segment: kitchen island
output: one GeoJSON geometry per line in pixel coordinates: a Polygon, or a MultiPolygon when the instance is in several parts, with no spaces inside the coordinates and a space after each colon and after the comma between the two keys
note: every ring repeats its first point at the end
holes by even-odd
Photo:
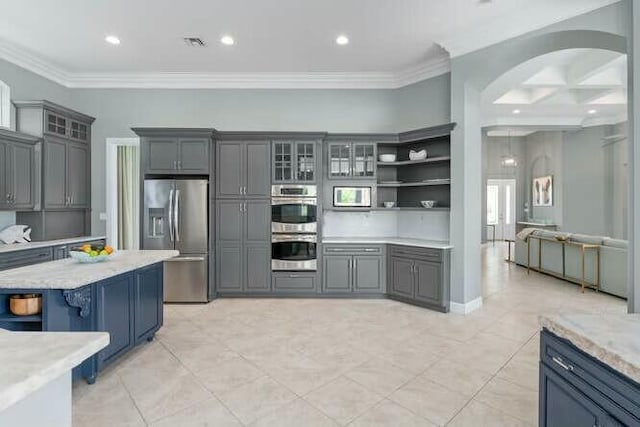
{"type": "Polygon", "coordinates": [[[109,342],[109,334],[102,332],[11,332],[0,329],[0,395],[0,426],[71,426],[72,401],[71,380],[71,370],[107,346],[109,342]]]}
{"type": "Polygon", "coordinates": [[[541,321],[539,426],[605,426],[640,425],[640,314],[564,314],[542,317],[541,321]]]}
{"type": "Polygon", "coordinates": [[[0,272],[0,328],[16,331],[39,331],[80,332],[102,331],[110,333],[110,342],[107,347],[85,361],[73,371],[73,378],[83,377],[91,384],[99,371],[137,345],[147,340],[152,340],[156,331],[162,326],[163,278],[163,261],[178,256],[178,251],[119,251],[103,263],[91,264],[80,264],[70,258],[7,270],[0,272]],[[34,294],[42,296],[42,313],[30,316],[16,316],[9,311],[9,297],[15,294],[34,294]]]}

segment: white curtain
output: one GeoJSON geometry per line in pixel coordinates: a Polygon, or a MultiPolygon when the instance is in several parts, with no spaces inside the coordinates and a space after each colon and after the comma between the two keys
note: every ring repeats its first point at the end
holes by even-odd
{"type": "Polygon", "coordinates": [[[118,174],[117,178],[118,202],[118,249],[139,249],[139,208],[140,204],[139,169],[139,148],[136,146],[117,146],[117,156],[118,174]]]}

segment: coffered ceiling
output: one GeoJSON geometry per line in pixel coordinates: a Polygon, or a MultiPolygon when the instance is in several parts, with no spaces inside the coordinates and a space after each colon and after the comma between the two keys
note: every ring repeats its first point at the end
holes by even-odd
{"type": "Polygon", "coordinates": [[[0,0],[0,56],[70,87],[398,87],[447,71],[449,58],[522,34],[612,3],[617,0],[271,0],[0,0]],[[183,42],[183,37],[200,37],[205,43],[205,47],[191,47],[183,42]],[[122,42],[116,46],[104,42],[107,35],[116,35],[122,42]],[[219,42],[223,36],[232,36],[236,44],[229,46],[219,42]],[[347,45],[335,44],[339,34],[350,38],[347,45]]]}
{"type": "Polygon", "coordinates": [[[556,52],[536,58],[520,65],[503,75],[487,88],[483,94],[483,120],[485,126],[589,126],[616,123],[626,120],[627,108],[627,55],[609,51],[590,49],[572,49],[556,52]]]}

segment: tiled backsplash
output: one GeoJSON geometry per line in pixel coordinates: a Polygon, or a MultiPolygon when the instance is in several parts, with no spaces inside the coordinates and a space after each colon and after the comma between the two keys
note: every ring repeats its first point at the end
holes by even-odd
{"type": "Polygon", "coordinates": [[[392,211],[348,212],[324,211],[324,226],[323,233],[324,237],[395,237],[418,238],[430,240],[449,240],[449,211],[443,211],[392,211]]]}
{"type": "Polygon", "coordinates": [[[16,216],[15,212],[9,211],[5,211],[7,212],[0,212],[0,230],[1,230],[10,225],[14,225],[16,222],[16,216]]]}

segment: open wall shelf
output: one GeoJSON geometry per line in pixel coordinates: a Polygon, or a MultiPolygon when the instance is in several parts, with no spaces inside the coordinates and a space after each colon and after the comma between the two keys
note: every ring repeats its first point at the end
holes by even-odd
{"type": "Polygon", "coordinates": [[[394,201],[399,210],[411,209],[428,211],[421,207],[420,201],[427,200],[433,200],[437,202],[436,208],[443,210],[449,210],[451,199],[450,193],[451,161],[450,133],[455,124],[449,124],[431,128],[408,132],[400,135],[398,142],[383,142],[378,144],[378,155],[385,154],[396,154],[396,162],[377,162],[377,194],[378,208],[383,209],[383,202],[394,201]],[[427,150],[427,158],[422,160],[409,160],[409,154],[410,150],[418,151],[427,150]]]}

